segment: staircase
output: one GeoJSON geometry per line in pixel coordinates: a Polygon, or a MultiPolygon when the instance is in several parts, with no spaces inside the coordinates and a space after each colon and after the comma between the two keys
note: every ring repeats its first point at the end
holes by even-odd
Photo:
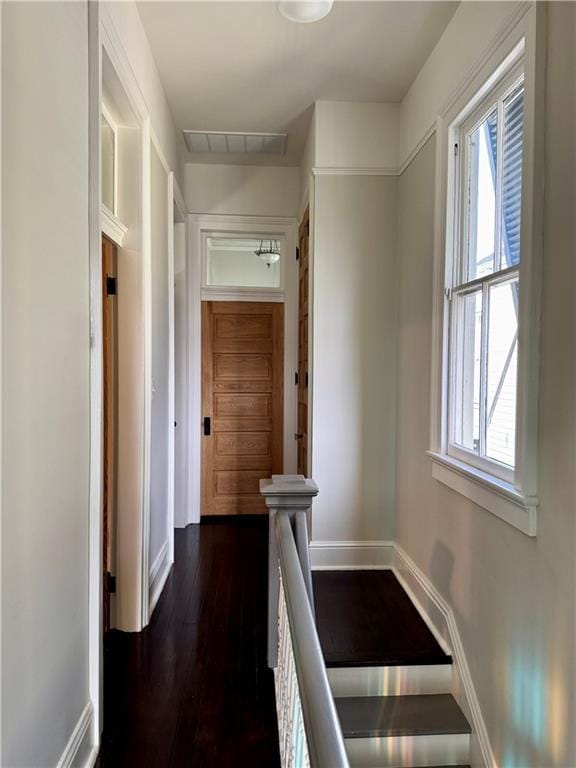
{"type": "Polygon", "coordinates": [[[313,575],[314,597],[318,634],[350,764],[354,768],[419,768],[423,766],[465,766],[469,759],[471,727],[451,694],[452,658],[444,652],[391,571],[315,571],[313,575]]]}

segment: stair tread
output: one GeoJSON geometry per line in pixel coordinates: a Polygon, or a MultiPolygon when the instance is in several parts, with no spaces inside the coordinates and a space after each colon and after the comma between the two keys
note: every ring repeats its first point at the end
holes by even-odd
{"type": "Polygon", "coordinates": [[[445,653],[395,576],[390,570],[373,571],[313,571],[313,579],[317,626],[326,665],[330,667],[400,666],[452,664],[451,656],[445,653]]]}
{"type": "Polygon", "coordinates": [[[372,696],[337,698],[335,702],[343,733],[346,739],[401,736],[469,734],[471,730],[469,723],[451,694],[426,694],[424,695],[408,695],[381,697],[372,696]]]}

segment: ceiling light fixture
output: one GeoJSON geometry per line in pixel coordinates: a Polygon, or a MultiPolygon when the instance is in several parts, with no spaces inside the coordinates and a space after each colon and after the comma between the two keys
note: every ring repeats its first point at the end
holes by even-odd
{"type": "Polygon", "coordinates": [[[309,23],[317,21],[328,15],[334,5],[334,0],[279,0],[277,3],[278,10],[288,20],[300,23],[309,23]]]}
{"type": "Polygon", "coordinates": [[[261,240],[259,248],[254,252],[256,256],[264,262],[268,268],[279,261],[280,257],[280,250],[278,241],[270,239],[269,241],[261,240]]]}

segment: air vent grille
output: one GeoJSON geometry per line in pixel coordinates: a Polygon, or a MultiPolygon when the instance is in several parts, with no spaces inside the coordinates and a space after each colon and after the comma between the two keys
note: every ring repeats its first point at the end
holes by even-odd
{"type": "Polygon", "coordinates": [[[281,155],[285,153],[287,134],[281,133],[252,133],[209,131],[184,130],[183,133],[187,148],[191,153],[248,154],[281,155]]]}

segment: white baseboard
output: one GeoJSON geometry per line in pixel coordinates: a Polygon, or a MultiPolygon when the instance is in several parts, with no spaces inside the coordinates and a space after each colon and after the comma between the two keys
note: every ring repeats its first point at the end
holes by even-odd
{"type": "Polygon", "coordinates": [[[98,750],[98,746],[91,743],[93,712],[93,707],[92,702],[88,702],[85,707],[57,764],[57,768],[91,768],[95,762],[98,750]]]}
{"type": "Polygon", "coordinates": [[[398,544],[394,544],[394,572],[421,615],[443,648],[453,656],[452,693],[471,722],[473,731],[472,739],[477,742],[479,756],[486,768],[491,768],[497,765],[478,700],[459,633],[453,610],[428,578],[398,544]]]}
{"type": "Polygon", "coordinates": [[[352,570],[387,569],[392,567],[394,562],[394,544],[390,541],[320,541],[310,541],[310,549],[311,565],[313,570],[352,570]]]}
{"type": "Polygon", "coordinates": [[[171,569],[172,563],[169,558],[169,542],[166,540],[150,569],[149,576],[149,618],[151,618],[154,610],[162,592],[171,569]]]}

